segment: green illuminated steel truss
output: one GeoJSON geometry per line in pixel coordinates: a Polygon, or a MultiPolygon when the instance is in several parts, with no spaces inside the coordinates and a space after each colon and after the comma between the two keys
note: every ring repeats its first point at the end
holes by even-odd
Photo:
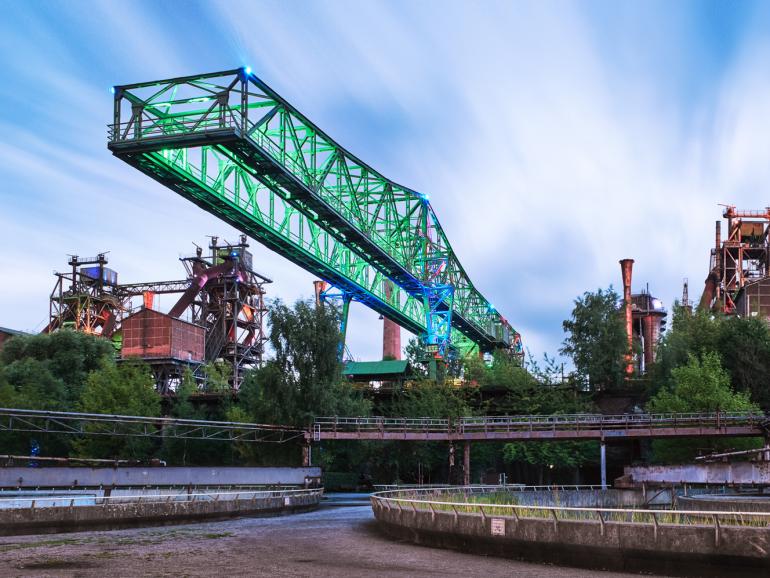
{"type": "Polygon", "coordinates": [[[511,326],[474,287],[452,249],[426,196],[390,181],[349,153],[246,69],[115,87],[114,117],[109,136],[109,149],[118,157],[365,304],[436,346],[442,354],[449,343],[465,353],[475,349],[520,348],[520,339],[511,326]],[[388,279],[396,286],[386,292],[388,279]]]}

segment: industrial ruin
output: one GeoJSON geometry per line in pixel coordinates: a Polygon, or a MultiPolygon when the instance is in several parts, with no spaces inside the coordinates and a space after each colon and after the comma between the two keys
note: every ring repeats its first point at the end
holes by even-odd
{"type": "Polygon", "coordinates": [[[722,240],[721,221],[716,221],[715,234],[715,244],[711,251],[709,272],[699,305],[701,309],[719,311],[727,315],[732,315],[770,317],[770,241],[767,236],[770,231],[770,207],[763,210],[737,210],[735,206],[727,205],[723,213],[723,218],[727,220],[727,237],[722,240]]]}
{"type": "Polygon", "coordinates": [[[632,293],[632,279],[633,259],[624,259],[620,261],[623,286],[623,310],[629,353],[626,359],[626,373],[629,377],[635,373],[640,375],[645,373],[650,365],[655,362],[657,345],[661,336],[666,329],[667,317],[667,312],[661,300],[650,294],[649,287],[638,293],[632,293]],[[635,343],[639,343],[639,354],[635,352],[635,343]]]}
{"type": "Polygon", "coordinates": [[[203,366],[210,362],[222,365],[232,392],[239,389],[245,371],[262,363],[264,348],[265,287],[271,280],[253,270],[246,236],[242,234],[238,243],[221,243],[217,237],[211,237],[208,255],[198,246],[195,255],[180,259],[186,269],[186,278],[179,280],[120,284],[117,271],[108,267],[107,255],[103,253],[91,258],[70,257],[68,272],[55,273],[57,280],[50,296],[50,320],[43,332],[67,329],[101,336],[112,341],[121,360],[140,359],[152,368],[158,391],[165,396],[176,390],[186,372],[190,372],[205,390],[203,366]],[[179,294],[178,301],[165,313],[155,309],[156,295],[179,294]]]}

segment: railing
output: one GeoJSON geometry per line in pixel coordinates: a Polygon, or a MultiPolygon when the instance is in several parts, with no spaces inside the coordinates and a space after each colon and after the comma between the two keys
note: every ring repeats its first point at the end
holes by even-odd
{"type": "Polygon", "coordinates": [[[277,425],[152,417],[17,409],[9,408],[0,408],[0,433],[4,431],[18,431],[83,435],[98,435],[234,441],[255,442],[273,442],[282,443],[305,435],[304,430],[277,425]]]}
{"type": "Polygon", "coordinates": [[[691,427],[701,427],[718,428],[726,426],[760,426],[766,418],[763,414],[740,412],[715,412],[711,413],[693,413],[625,414],[613,415],[591,414],[543,415],[490,417],[465,417],[458,420],[458,429],[462,432],[493,431],[572,429],[637,429],[691,427]]]}
{"type": "Polygon", "coordinates": [[[416,418],[352,417],[320,417],[314,421],[315,432],[401,432],[461,434],[466,433],[533,431],[548,431],[621,430],[673,428],[706,428],[715,429],[738,426],[755,427],[759,432],[768,418],[763,414],[744,412],[715,412],[711,413],[677,413],[608,415],[596,414],[536,415],[464,417],[455,419],[416,418]]]}
{"type": "MultiPolygon", "coordinates": [[[[585,521],[600,524],[604,534],[605,523],[643,524],[652,525],[657,533],[658,526],[713,526],[718,543],[720,529],[724,526],[745,526],[770,529],[770,512],[703,511],[685,510],[654,510],[627,508],[578,507],[565,507],[557,505],[530,505],[485,503],[478,501],[470,501],[469,496],[474,493],[472,487],[446,487],[441,489],[384,491],[373,494],[371,500],[373,508],[395,509],[404,513],[430,512],[433,518],[440,513],[448,513],[456,517],[462,514],[480,515],[484,520],[488,517],[512,518],[516,521],[528,519],[547,519],[556,524],[562,521],[585,521]]],[[[511,488],[498,487],[497,491],[511,492],[533,490],[539,487],[511,488]]]]}
{"type": "Polygon", "coordinates": [[[167,117],[138,117],[126,122],[108,125],[108,135],[110,142],[130,141],[172,136],[225,129],[239,129],[241,120],[228,108],[225,112],[213,111],[204,114],[198,113],[167,117]]]}
{"type": "Polygon", "coordinates": [[[396,418],[374,417],[320,417],[315,419],[314,425],[323,431],[330,429],[342,431],[369,431],[373,432],[385,430],[390,431],[410,431],[443,433],[449,430],[450,423],[449,419],[435,418],[396,418]]]}
{"type": "Polygon", "coordinates": [[[26,508],[35,509],[41,507],[73,507],[77,505],[104,506],[115,504],[144,504],[184,502],[202,502],[209,501],[216,502],[228,500],[243,501],[255,501],[259,499],[306,497],[323,496],[323,488],[311,489],[265,490],[244,489],[239,491],[221,492],[193,492],[181,491],[173,493],[97,496],[92,493],[73,496],[60,495],[56,496],[0,498],[0,510],[10,508],[26,508]],[[21,503],[30,505],[12,505],[21,503]]]}

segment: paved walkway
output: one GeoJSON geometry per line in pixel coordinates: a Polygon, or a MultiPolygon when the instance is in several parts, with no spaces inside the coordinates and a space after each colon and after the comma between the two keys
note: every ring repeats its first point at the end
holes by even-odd
{"type": "Polygon", "coordinates": [[[102,532],[0,538],[0,577],[22,576],[49,577],[72,576],[116,578],[138,576],[289,576],[321,578],[370,576],[375,577],[430,576],[442,577],[501,576],[560,578],[613,578],[633,575],[579,570],[487,557],[483,557],[395,542],[379,535],[366,497],[334,494],[324,507],[314,512],[278,518],[252,518],[210,523],[102,532]]]}

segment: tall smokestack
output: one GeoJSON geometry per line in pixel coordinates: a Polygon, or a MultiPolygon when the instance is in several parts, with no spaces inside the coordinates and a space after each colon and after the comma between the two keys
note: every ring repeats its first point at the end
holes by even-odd
{"type": "Polygon", "coordinates": [[[632,355],[633,347],[633,328],[632,305],[631,293],[632,271],[634,259],[624,259],[619,262],[621,266],[623,286],[623,292],[626,332],[627,335],[628,349],[626,356],[626,372],[627,376],[631,376],[634,372],[632,355]]]}
{"type": "Polygon", "coordinates": [[[322,300],[321,295],[327,288],[327,282],[320,280],[316,280],[312,282],[314,286],[315,304],[317,308],[322,304],[322,300]]]}
{"type": "MultiPolygon", "coordinates": [[[[401,342],[400,325],[385,317],[383,327],[383,359],[390,359],[401,360],[401,342]]],[[[392,299],[393,289],[393,283],[387,280],[384,283],[384,290],[386,299],[389,303],[392,299]]]]}
{"type": "Polygon", "coordinates": [[[715,223],[715,256],[714,267],[718,274],[721,278],[722,273],[721,268],[721,226],[721,221],[717,220],[715,223]]]}

